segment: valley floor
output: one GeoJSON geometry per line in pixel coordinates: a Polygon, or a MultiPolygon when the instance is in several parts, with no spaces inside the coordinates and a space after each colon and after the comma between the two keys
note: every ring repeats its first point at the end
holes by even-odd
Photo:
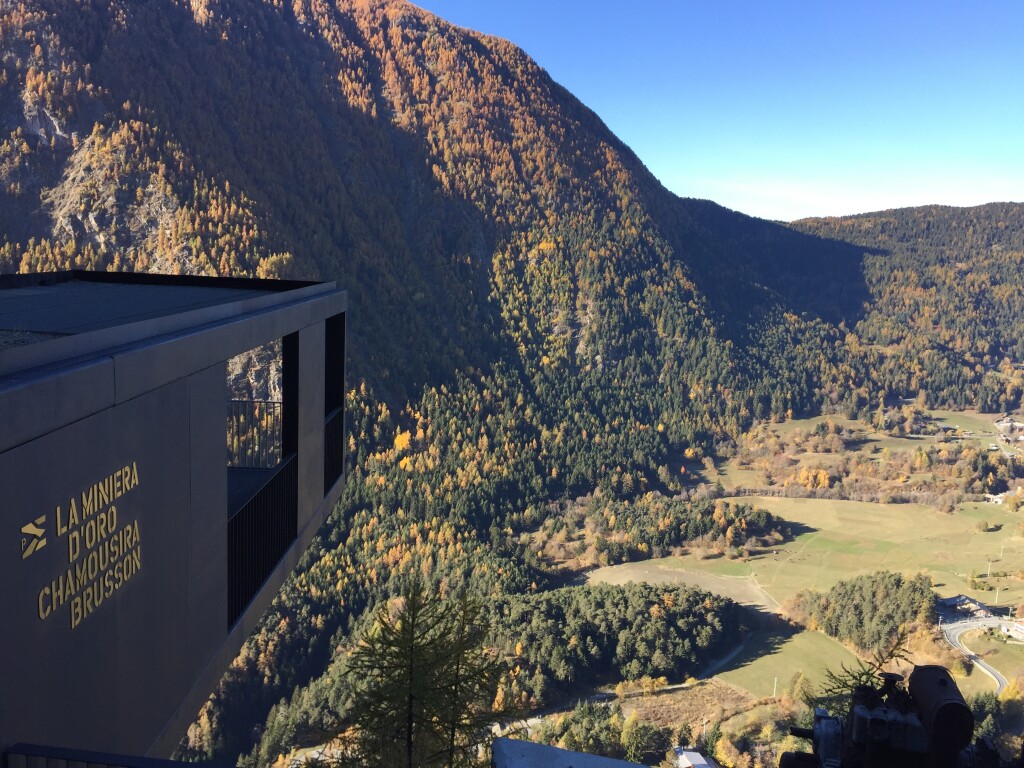
{"type": "MultiPolygon", "coordinates": [[[[726,497],[769,510],[793,528],[791,540],[739,559],[696,548],[686,554],[608,566],[589,571],[588,582],[622,584],[632,581],[687,584],[729,597],[754,612],[756,630],[747,638],[741,651],[716,673],[716,678],[764,699],[791,689],[799,675],[814,685],[826,670],[852,664],[856,658],[843,644],[821,633],[798,628],[781,619],[785,604],[803,590],[825,591],[841,580],[887,568],[909,575],[926,573],[940,597],[966,595],[987,605],[1002,608],[1024,604],[1024,534],[1024,507],[1000,503],[1002,498],[958,503],[950,513],[926,503],[893,503],[779,496],[751,496],[747,490],[742,497],[726,497]]],[[[842,463],[857,454],[878,461],[900,460],[902,452],[917,452],[923,444],[936,444],[937,435],[895,437],[865,429],[863,424],[833,417],[819,417],[770,426],[775,438],[785,441],[795,436],[798,445],[821,424],[839,421],[842,429],[859,432],[846,448],[829,454],[806,450],[794,452],[798,464],[842,463]]],[[[947,430],[958,430],[958,443],[989,450],[997,441],[1003,453],[1017,456],[1017,447],[1001,443],[991,415],[934,411],[927,413],[928,421],[947,430]]],[[[979,630],[962,634],[965,646],[1010,679],[1024,673],[1024,649],[991,639],[979,630]]],[[[733,459],[717,468],[703,470],[703,480],[721,482],[727,492],[766,485],[770,477],[733,459]]],[[[996,690],[994,680],[978,669],[957,681],[965,694],[996,690]]]]}

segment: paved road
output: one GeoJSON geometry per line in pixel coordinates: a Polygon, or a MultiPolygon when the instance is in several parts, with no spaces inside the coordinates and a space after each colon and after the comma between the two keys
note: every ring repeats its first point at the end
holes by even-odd
{"type": "Polygon", "coordinates": [[[1007,679],[999,672],[984,661],[962,644],[960,638],[965,632],[976,629],[998,627],[1012,622],[997,618],[986,618],[984,619],[970,619],[958,621],[942,625],[943,634],[949,643],[996,682],[997,687],[996,694],[1000,694],[1008,684],[1007,679]]]}

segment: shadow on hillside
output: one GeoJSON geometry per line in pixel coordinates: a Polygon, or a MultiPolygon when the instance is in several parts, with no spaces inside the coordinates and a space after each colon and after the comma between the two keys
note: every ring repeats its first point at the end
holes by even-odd
{"type": "MultiPolygon", "coordinates": [[[[785,542],[789,543],[806,534],[816,533],[819,529],[797,522],[793,522],[779,518],[779,524],[775,527],[785,535],[785,542]]],[[[752,561],[757,560],[769,560],[773,559],[780,560],[791,556],[790,553],[769,545],[752,551],[753,553],[747,559],[752,561]]],[[[704,559],[711,559],[710,555],[704,559]]],[[[713,557],[720,557],[720,554],[713,557]]]]}
{"type": "MultiPolygon", "coordinates": [[[[874,437],[855,437],[845,441],[845,450],[852,452],[858,452],[870,445],[874,444],[877,445],[878,439],[874,437]]],[[[882,448],[878,448],[875,452],[880,452],[882,448]]]]}
{"type": "MultiPolygon", "coordinates": [[[[210,23],[198,24],[187,6],[166,0],[134,4],[121,25],[108,22],[86,4],[71,6],[54,21],[63,34],[81,39],[97,81],[110,91],[112,104],[132,103],[126,114],[140,114],[183,148],[184,157],[194,159],[199,173],[250,200],[274,248],[295,255],[288,277],[335,280],[350,293],[349,352],[352,376],[365,376],[394,404],[415,397],[424,385],[449,382],[455,370],[481,366],[492,358],[488,274],[494,237],[491,225],[472,204],[442,191],[420,137],[394,126],[386,100],[374,95],[382,78],[373,56],[364,56],[359,63],[371,85],[364,110],[353,108],[342,94],[339,73],[352,72],[353,62],[342,60],[314,30],[325,19],[297,21],[289,3],[279,9],[268,3],[223,3],[214,7],[210,23]]],[[[364,42],[351,19],[331,5],[318,12],[358,46],[364,42]]],[[[193,180],[173,173],[183,200],[193,197],[193,180]]]]}
{"type": "MultiPolygon", "coordinates": [[[[296,261],[285,277],[333,280],[349,292],[348,351],[350,384],[365,376],[394,405],[416,398],[424,387],[452,381],[456,371],[491,361],[488,271],[494,236],[490,225],[472,204],[444,193],[417,136],[393,126],[383,103],[367,105],[367,113],[351,107],[338,88],[338,74],[352,67],[319,42],[307,24],[295,21],[290,4],[223,2],[209,6],[235,18],[229,27],[197,24],[186,4],[163,0],[110,5],[122,17],[115,23],[99,3],[69,3],[51,19],[57,33],[79,46],[97,84],[110,94],[111,125],[131,119],[151,124],[156,130],[131,132],[142,136],[140,150],[165,165],[176,196],[204,212],[203,188],[230,186],[231,201],[249,205],[274,252],[292,252],[296,261]]],[[[300,650],[286,644],[304,636],[299,631],[281,641],[284,647],[273,684],[264,684],[260,675],[228,674],[215,695],[219,722],[216,758],[224,762],[250,750],[269,709],[281,698],[325,670],[332,643],[322,642],[300,650]]],[[[328,639],[336,628],[328,624],[321,634],[328,639]]],[[[210,212],[214,228],[221,217],[210,212]]]]}
{"type": "Polygon", "coordinates": [[[784,529],[790,532],[792,539],[794,539],[806,534],[818,532],[816,531],[820,530],[800,522],[791,521],[783,519],[779,519],[784,523],[784,529]]]}
{"type": "Polygon", "coordinates": [[[673,208],[671,236],[677,251],[691,267],[697,285],[708,297],[715,314],[733,339],[742,340],[748,327],[755,326],[762,316],[779,310],[820,318],[834,324],[845,323],[849,328],[862,318],[870,296],[863,272],[863,259],[866,253],[885,254],[880,251],[799,232],[783,224],[747,216],[706,200],[676,198],[673,208]]]}
{"type": "Polygon", "coordinates": [[[736,655],[712,670],[713,674],[725,673],[745,668],[759,659],[780,652],[796,635],[805,630],[792,624],[777,614],[748,605],[744,607],[748,617],[747,621],[752,630],[746,637],[745,643],[736,655]]]}

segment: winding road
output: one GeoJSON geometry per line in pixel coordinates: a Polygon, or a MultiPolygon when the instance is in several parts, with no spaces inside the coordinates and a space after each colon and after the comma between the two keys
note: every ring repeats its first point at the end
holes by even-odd
{"type": "Polygon", "coordinates": [[[952,622],[942,625],[942,631],[948,643],[960,652],[976,666],[994,680],[997,686],[996,695],[1000,694],[1008,684],[1007,679],[1000,673],[963,645],[960,639],[965,632],[976,629],[999,627],[1012,622],[997,618],[974,618],[952,622]]]}

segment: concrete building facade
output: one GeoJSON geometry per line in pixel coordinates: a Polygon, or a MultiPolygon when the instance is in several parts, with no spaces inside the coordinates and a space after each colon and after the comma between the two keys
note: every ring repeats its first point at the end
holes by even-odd
{"type": "Polygon", "coordinates": [[[17,742],[118,754],[168,756],[340,495],[343,483],[344,379],[346,294],[333,284],[68,272],[44,275],[0,276],[0,517],[3,526],[0,655],[0,753],[17,742]],[[229,405],[226,369],[229,358],[268,343],[279,343],[283,385],[280,403],[229,405]]]}

